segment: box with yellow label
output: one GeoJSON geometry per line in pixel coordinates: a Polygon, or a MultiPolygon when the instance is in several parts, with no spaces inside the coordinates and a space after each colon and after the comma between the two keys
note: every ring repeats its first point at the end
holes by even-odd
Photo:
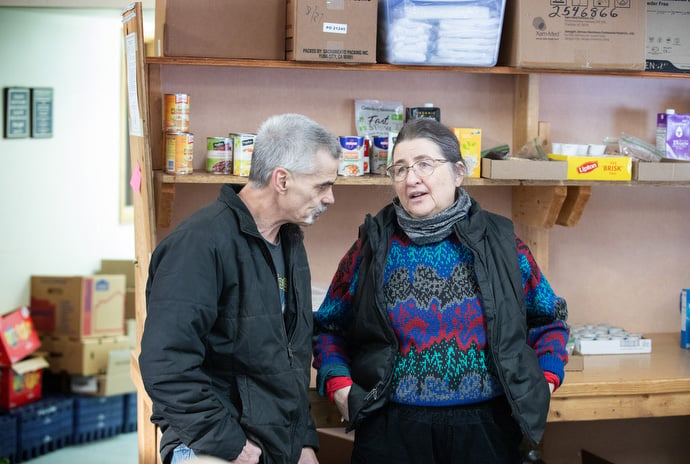
{"type": "Polygon", "coordinates": [[[567,178],[571,180],[588,180],[611,181],[630,181],[632,177],[632,158],[625,156],[580,156],[553,154],[547,155],[551,159],[567,161],[568,167],[567,174],[567,178]]]}
{"type": "Polygon", "coordinates": [[[453,131],[459,142],[463,159],[464,159],[467,170],[465,177],[472,178],[479,178],[481,169],[481,128],[452,128],[453,131]]]}

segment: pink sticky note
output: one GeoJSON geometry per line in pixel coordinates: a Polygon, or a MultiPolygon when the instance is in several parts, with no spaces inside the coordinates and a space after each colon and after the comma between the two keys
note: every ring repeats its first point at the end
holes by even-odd
{"type": "Polygon", "coordinates": [[[135,193],[140,193],[141,183],[141,169],[139,164],[138,161],[130,179],[130,185],[135,193]]]}

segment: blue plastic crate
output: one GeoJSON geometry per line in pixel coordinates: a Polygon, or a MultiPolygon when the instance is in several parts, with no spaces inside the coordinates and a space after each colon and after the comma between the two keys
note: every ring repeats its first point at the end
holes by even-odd
{"type": "Polygon", "coordinates": [[[7,414],[0,414],[0,434],[0,458],[8,458],[12,462],[16,462],[17,446],[17,417],[7,414]]]}
{"type": "Polygon", "coordinates": [[[122,432],[125,433],[133,432],[137,430],[138,419],[137,412],[137,392],[133,392],[124,395],[123,422],[123,427],[122,432]]]}
{"type": "Polygon", "coordinates": [[[101,439],[108,438],[121,433],[123,425],[124,401],[124,395],[116,395],[107,397],[75,396],[73,443],[77,444],[89,442],[101,439]]]}
{"type": "Polygon", "coordinates": [[[13,409],[8,413],[17,418],[17,444],[16,463],[35,458],[64,447],[71,443],[73,427],[73,402],[72,398],[64,396],[45,397],[34,403],[13,409]]]}

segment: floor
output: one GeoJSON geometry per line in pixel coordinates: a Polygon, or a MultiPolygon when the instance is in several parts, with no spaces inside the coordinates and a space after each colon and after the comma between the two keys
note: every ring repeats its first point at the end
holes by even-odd
{"type": "Polygon", "coordinates": [[[116,435],[112,437],[78,445],[71,445],[55,451],[49,452],[36,458],[24,461],[21,463],[38,464],[67,464],[96,462],[99,464],[138,464],[138,446],[137,431],[133,432],[116,435]]]}

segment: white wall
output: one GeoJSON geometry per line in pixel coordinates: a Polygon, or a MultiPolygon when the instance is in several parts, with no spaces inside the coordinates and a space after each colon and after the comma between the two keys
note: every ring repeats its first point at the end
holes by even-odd
{"type": "Polygon", "coordinates": [[[121,146],[120,139],[121,11],[116,9],[26,8],[0,7],[0,86],[53,87],[53,137],[46,139],[0,139],[0,312],[30,303],[30,276],[36,274],[76,275],[93,273],[99,269],[101,259],[134,259],[134,225],[119,223],[120,167],[121,146]]]}

